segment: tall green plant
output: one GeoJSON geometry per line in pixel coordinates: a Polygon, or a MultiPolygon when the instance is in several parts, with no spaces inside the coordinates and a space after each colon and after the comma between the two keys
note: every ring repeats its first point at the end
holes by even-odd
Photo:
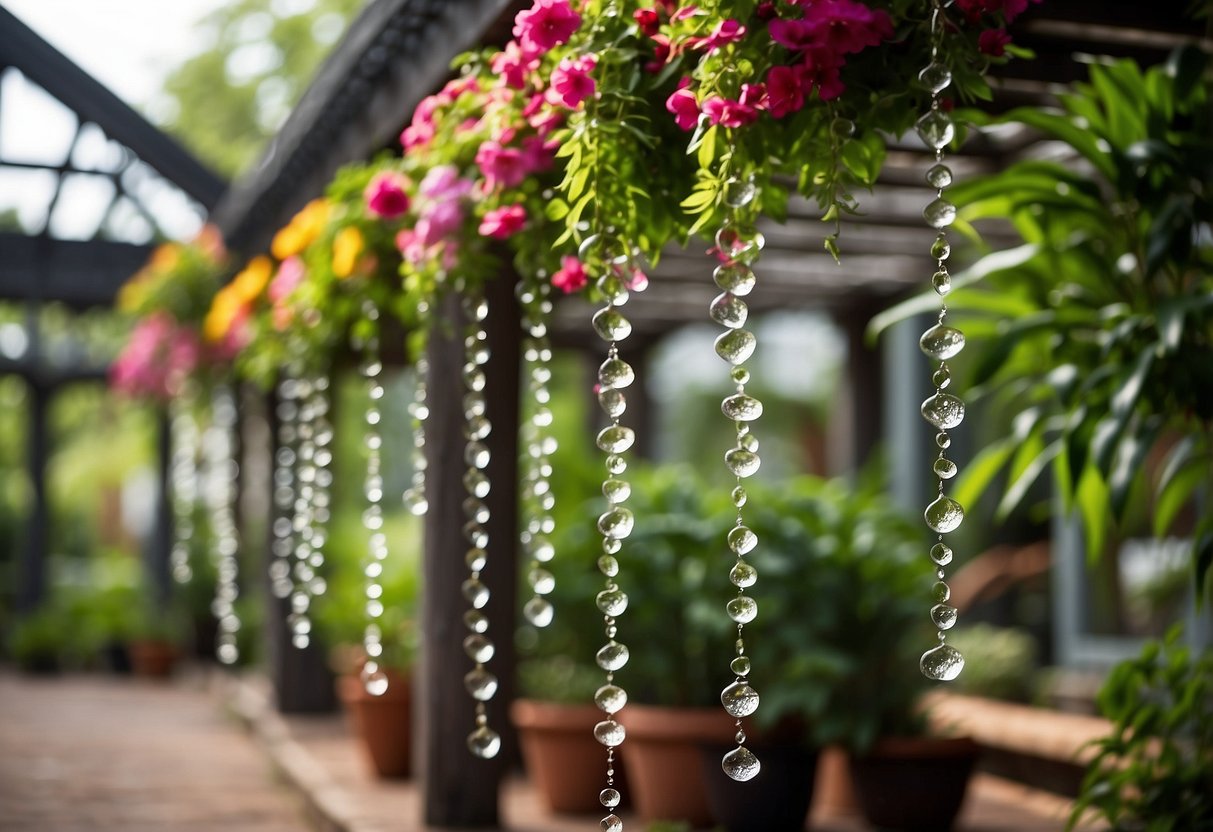
{"type": "MultiPolygon", "coordinates": [[[[1127,527],[1149,513],[1156,535],[1164,536],[1200,489],[1213,485],[1213,142],[1208,55],[1192,46],[1176,51],[1165,65],[1143,70],[1130,61],[1091,65],[1089,82],[1060,97],[1059,110],[1019,109],[1001,119],[1028,125],[1050,141],[1041,150],[1059,151],[1016,163],[1000,173],[962,183],[949,192],[961,207],[962,229],[977,220],[1008,218],[1026,243],[1016,250],[988,255],[971,269],[948,304],[965,315],[959,326],[980,345],[973,382],[994,403],[988,412],[1012,414],[1005,437],[987,446],[968,468],[954,496],[968,505],[1004,470],[1008,485],[998,510],[1003,517],[1019,504],[1042,473],[1052,468],[1066,502],[1081,514],[1090,552],[1100,553],[1110,528],[1127,527]]],[[[1206,512],[1193,529],[1196,580],[1203,584],[1213,561],[1213,512],[1206,512]]]]}

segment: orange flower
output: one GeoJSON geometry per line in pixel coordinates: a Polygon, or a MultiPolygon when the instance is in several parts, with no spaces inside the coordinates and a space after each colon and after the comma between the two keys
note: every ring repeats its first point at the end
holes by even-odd
{"type": "Polygon", "coordinates": [[[239,318],[246,307],[246,303],[237,292],[234,283],[226,286],[219,290],[214,297],[210,308],[203,322],[203,333],[205,340],[211,343],[218,343],[223,341],[227,335],[233,323],[239,318]]]}
{"type": "Polygon", "coordinates": [[[348,226],[339,231],[336,235],[333,242],[332,267],[335,276],[339,278],[348,278],[353,274],[359,257],[364,247],[364,240],[362,234],[356,227],[348,226]]]}
{"type": "Polygon", "coordinates": [[[275,235],[271,244],[271,254],[280,261],[300,253],[312,243],[321,233],[330,213],[330,206],[325,199],[317,199],[310,202],[293,217],[290,222],[275,235]]]}
{"type": "Polygon", "coordinates": [[[148,263],[147,268],[154,272],[164,272],[173,269],[180,260],[180,246],[176,243],[165,243],[156,247],[153,251],[148,263]]]}
{"type": "Polygon", "coordinates": [[[264,291],[272,276],[274,269],[274,263],[267,257],[262,255],[253,258],[242,271],[235,276],[230,285],[231,290],[244,304],[250,304],[256,301],[264,291]]]}

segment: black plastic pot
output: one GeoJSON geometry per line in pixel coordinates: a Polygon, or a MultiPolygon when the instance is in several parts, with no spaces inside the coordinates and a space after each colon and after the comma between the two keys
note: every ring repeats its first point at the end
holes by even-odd
{"type": "Polygon", "coordinates": [[[861,810],[869,823],[878,829],[902,832],[944,832],[951,829],[960,811],[971,775],[980,752],[979,746],[969,738],[917,737],[913,738],[888,738],[880,741],[866,756],[851,758],[850,768],[861,810]]]}
{"type": "Polygon", "coordinates": [[[721,765],[721,757],[736,746],[701,746],[703,774],[712,813],[718,825],[730,832],[803,832],[811,802],[819,751],[796,746],[749,746],[763,764],[759,774],[750,781],[742,783],[734,781],[724,774],[721,765]]]}

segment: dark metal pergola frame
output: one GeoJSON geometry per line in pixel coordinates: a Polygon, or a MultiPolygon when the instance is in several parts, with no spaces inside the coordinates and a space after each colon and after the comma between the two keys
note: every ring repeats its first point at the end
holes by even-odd
{"type": "MultiPolygon", "coordinates": [[[[216,205],[227,187],[224,181],[4,8],[0,8],[0,78],[15,70],[69,109],[77,117],[77,128],[64,158],[55,165],[0,158],[0,169],[44,170],[57,177],[42,228],[32,234],[0,231],[0,299],[26,303],[30,345],[23,358],[0,361],[0,373],[22,376],[29,388],[28,472],[32,497],[25,542],[18,566],[17,607],[25,612],[34,609],[45,596],[48,513],[44,475],[51,445],[46,421],[51,399],[62,386],[83,381],[104,381],[109,367],[102,360],[68,367],[51,366],[40,349],[37,308],[51,301],[76,310],[112,306],[119,287],[145,263],[153,247],[101,238],[103,219],[93,240],[66,240],[53,237],[49,226],[67,178],[78,175],[105,177],[115,185],[105,218],[124,197],[158,235],[162,233],[154,214],[124,185],[124,175],[135,163],[145,164],[208,211],[216,205]],[[84,170],[71,161],[86,125],[93,125],[124,149],[122,164],[112,170],[84,170]]],[[[160,467],[156,530],[147,553],[152,573],[161,593],[167,591],[167,566],[171,532],[166,503],[167,461],[167,432],[163,424],[159,441],[160,467]]]]}

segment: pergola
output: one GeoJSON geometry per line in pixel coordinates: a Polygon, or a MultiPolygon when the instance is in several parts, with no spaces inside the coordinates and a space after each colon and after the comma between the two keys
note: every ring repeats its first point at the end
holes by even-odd
{"type": "MultiPolygon", "coordinates": [[[[25,304],[27,348],[20,354],[0,356],[0,373],[22,376],[29,388],[28,464],[32,498],[16,593],[17,608],[28,611],[45,595],[48,512],[44,474],[49,450],[47,413],[51,397],[65,384],[106,379],[107,362],[78,348],[69,363],[53,362],[43,346],[38,311],[44,303],[60,303],[74,311],[112,305],[118,288],[146,261],[154,243],[172,235],[160,218],[166,201],[194,216],[196,224],[218,202],[226,183],[10,13],[0,7],[0,125],[35,120],[39,114],[24,108],[30,102],[68,114],[74,126],[60,147],[47,129],[36,151],[0,147],[0,177],[15,193],[32,194],[20,229],[0,228],[0,299],[25,304]],[[87,193],[91,217],[73,219],[73,194],[87,193]]],[[[170,529],[162,488],[151,558],[167,562],[170,529]]]]}
{"type": "MultiPolygon", "coordinates": [[[[57,301],[77,309],[110,303],[118,286],[144,262],[159,231],[156,208],[142,204],[136,180],[147,169],[171,183],[217,222],[232,250],[251,255],[266,249],[273,233],[323,188],[340,166],[395,147],[397,135],[418,102],[448,79],[450,58],[470,47],[505,42],[519,0],[373,0],[352,25],[257,166],[224,193],[224,183],[8,13],[0,8],[0,80],[19,74],[74,112],[79,126],[67,154],[51,162],[0,158],[0,168],[45,172],[55,180],[42,224],[30,234],[0,232],[0,297],[30,304],[57,301]],[[52,231],[62,189],[75,176],[110,180],[113,198],[90,239],[58,239],[52,231]],[[75,151],[93,128],[121,150],[120,160],[101,169],[78,163],[75,151]],[[105,218],[115,211],[141,217],[147,227],[140,240],[112,235],[105,218]]],[[[905,451],[893,460],[901,500],[918,505],[918,429],[883,418],[888,407],[917,407],[911,379],[926,377],[904,333],[894,332],[884,354],[867,346],[863,330],[874,313],[926,283],[924,257],[932,232],[923,227],[921,172],[928,165],[921,148],[908,141],[894,146],[875,193],[861,200],[866,211],[845,230],[842,268],[821,249],[819,218],[811,205],[793,200],[786,225],[766,224],[761,290],[751,298],[754,313],[797,306],[826,310],[846,333],[849,346],[843,468],[860,462],[883,436],[905,451]]],[[[426,822],[439,827],[496,827],[499,784],[514,746],[504,709],[513,696],[513,646],[508,638],[497,645],[502,689],[490,705],[491,722],[503,731],[505,752],[493,761],[473,761],[463,747],[468,718],[460,657],[463,544],[455,533],[462,521],[461,388],[437,382],[431,386],[428,449],[430,500],[424,546],[423,665],[418,674],[426,822]]],[[[1172,46],[1194,35],[1178,4],[1103,3],[1096,0],[1048,0],[1017,23],[1016,42],[1037,51],[1037,61],[1014,61],[997,73],[993,109],[1046,103],[1061,87],[1085,77],[1082,55],[1126,56],[1156,64],[1172,46]]],[[[484,577],[493,592],[487,615],[513,621],[516,573],[516,480],[520,336],[510,280],[492,282],[494,316],[487,323],[492,356],[485,393],[492,423],[489,509],[494,568],[484,577]]],[[[47,452],[46,407],[55,388],[72,380],[103,377],[103,365],[50,369],[40,358],[35,327],[27,356],[0,362],[0,371],[22,375],[31,387],[30,473],[35,497],[19,599],[28,608],[43,594],[46,505],[42,481],[47,452]]],[[[635,328],[629,360],[640,367],[645,348],[676,327],[702,319],[712,293],[702,252],[670,252],[654,275],[652,287],[629,309],[635,328]]],[[[316,646],[298,652],[289,646],[281,615],[271,615],[271,669],[281,710],[295,712],[326,709],[333,703],[323,656],[316,646]]],[[[1026,130],[1006,130],[974,137],[954,160],[960,175],[992,170],[1041,149],[1026,130]]],[[[588,307],[571,301],[558,306],[552,334],[557,345],[588,347],[588,307]]],[[[433,379],[459,377],[461,344],[437,335],[428,349],[433,379]]],[[[157,542],[166,551],[170,531],[162,492],[157,542]]],[[[244,453],[271,459],[274,449],[245,442],[244,453]]],[[[991,243],[1009,242],[1004,230],[989,228],[991,243]]]]}
{"type": "MultiPolygon", "coordinates": [[[[374,0],[355,21],[260,162],[230,190],[213,215],[233,248],[252,254],[267,247],[271,234],[308,200],[318,195],[340,166],[395,147],[398,134],[418,102],[449,78],[449,59],[473,46],[504,43],[514,14],[527,4],[514,0],[374,0]]],[[[923,226],[921,173],[928,165],[922,147],[908,140],[894,146],[874,194],[861,199],[865,213],[848,224],[843,239],[845,258],[841,268],[821,249],[819,216],[811,205],[793,199],[787,224],[763,226],[768,244],[761,262],[762,286],[749,301],[754,312],[793,307],[825,309],[847,334],[848,350],[844,468],[857,465],[883,436],[903,450],[893,461],[899,498],[907,504],[921,504],[921,485],[912,473],[923,468],[912,449],[926,447],[925,427],[883,419],[887,406],[917,408],[912,379],[925,377],[912,328],[893,332],[883,355],[866,344],[863,333],[872,314],[925,284],[923,258],[933,232],[923,226]]],[[[431,384],[427,449],[430,496],[424,547],[423,666],[416,675],[420,688],[421,763],[427,824],[477,828],[497,825],[498,785],[514,741],[505,731],[505,752],[494,762],[473,761],[462,747],[466,724],[460,656],[462,543],[451,531],[461,525],[461,390],[453,384],[431,384]]],[[[1087,76],[1083,63],[1101,56],[1132,57],[1148,65],[1162,61],[1170,48],[1195,36],[1179,4],[1108,3],[1097,0],[1049,0],[1016,23],[1015,41],[1037,52],[1036,61],[1014,61],[996,72],[993,110],[1045,104],[1063,87],[1087,76]]],[[[497,280],[489,290],[494,313],[488,326],[492,360],[487,373],[492,456],[489,533],[496,567],[485,578],[493,593],[487,615],[512,621],[516,574],[515,532],[519,335],[509,280],[497,280]]],[[[676,327],[701,319],[713,293],[702,251],[672,251],[663,260],[648,291],[628,309],[635,328],[627,360],[640,367],[645,348],[676,327]]],[[[274,676],[282,709],[305,710],[327,706],[327,691],[309,681],[322,665],[314,650],[291,652],[280,632],[274,654],[274,676]]],[[[995,169],[1042,150],[1030,130],[1010,129],[974,136],[951,163],[961,176],[995,169]]],[[[587,349],[594,340],[586,325],[591,311],[579,302],[558,303],[552,333],[556,345],[587,349]]],[[[433,379],[457,377],[462,360],[458,342],[439,336],[430,345],[428,357],[433,379]]],[[[503,689],[489,706],[492,725],[509,726],[503,710],[513,695],[513,649],[507,638],[498,647],[503,689]]],[[[1013,241],[1003,228],[983,229],[994,246],[1013,241]]]]}

